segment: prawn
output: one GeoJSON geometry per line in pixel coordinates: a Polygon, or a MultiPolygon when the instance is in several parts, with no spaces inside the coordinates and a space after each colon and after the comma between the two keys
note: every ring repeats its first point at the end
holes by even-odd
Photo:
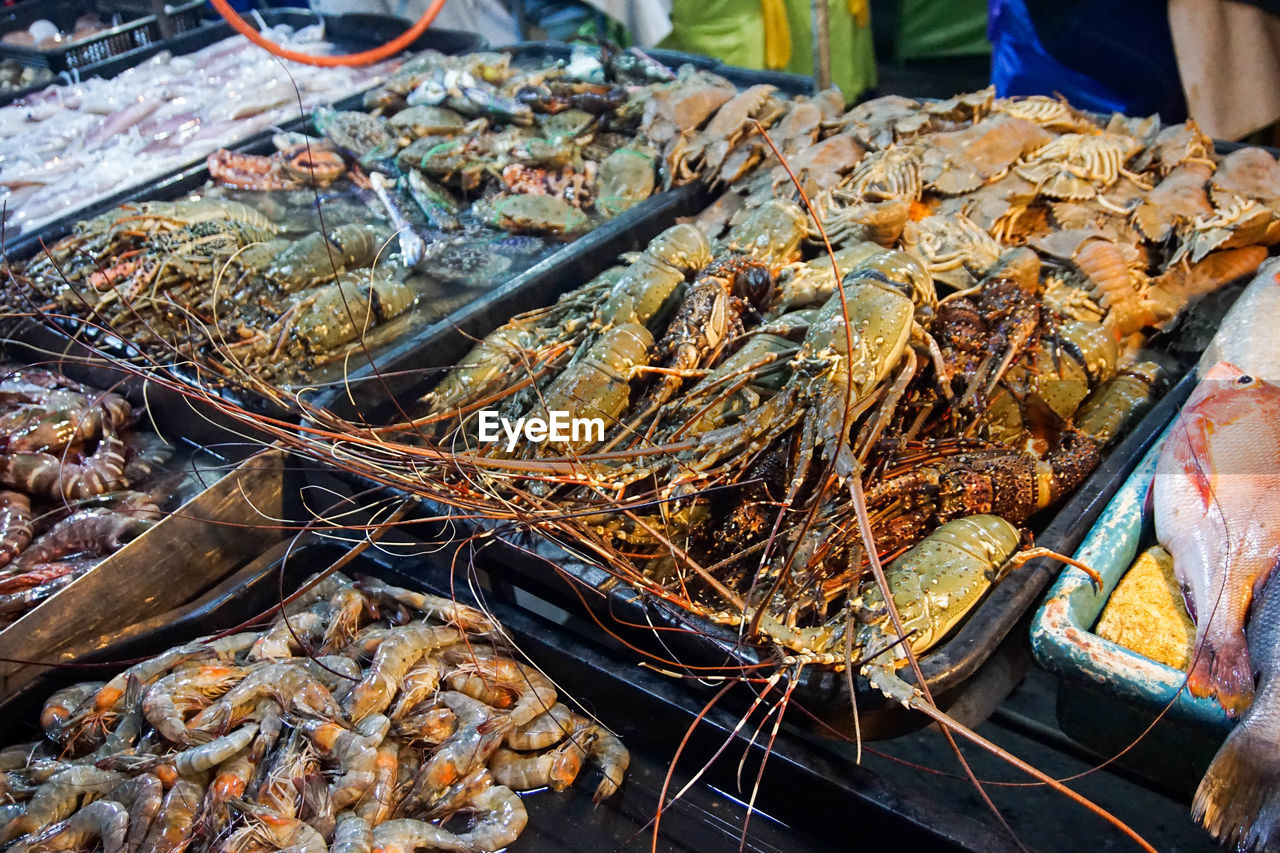
{"type": "Polygon", "coordinates": [[[429,652],[461,641],[462,635],[458,629],[450,627],[430,626],[415,623],[392,629],[379,645],[372,664],[360,682],[353,688],[346,704],[347,712],[354,723],[372,714],[378,714],[387,709],[400,686],[401,681],[413,665],[429,652]]]}
{"type": "Polygon", "coordinates": [[[123,805],[109,800],[99,800],[80,809],[68,819],[47,827],[43,830],[19,841],[8,849],[14,853],[27,853],[33,850],[73,850],[90,848],[92,839],[100,840],[104,853],[122,853],[129,825],[129,814],[123,805]]]}
{"type": "Polygon", "coordinates": [[[368,821],[351,811],[345,811],[338,815],[333,842],[330,848],[330,853],[371,853],[373,845],[373,837],[371,828],[368,821]]]}
{"type": "Polygon", "coordinates": [[[209,703],[233,687],[244,675],[245,671],[242,667],[218,663],[180,669],[158,680],[147,692],[142,701],[142,713],[149,723],[167,740],[180,746],[190,745],[191,739],[186,723],[187,716],[206,707],[209,703]]]}
{"type": "Polygon", "coordinates": [[[508,726],[519,726],[527,723],[556,704],[557,692],[553,684],[540,671],[510,659],[459,648],[445,654],[445,659],[458,665],[447,679],[450,688],[490,704],[497,704],[496,691],[509,691],[517,700],[507,713],[508,726]]]}
{"type": "Polygon", "coordinates": [[[535,755],[527,755],[505,748],[499,748],[490,759],[489,768],[496,783],[518,790],[532,790],[548,787],[555,791],[562,791],[568,788],[577,777],[588,754],[587,750],[595,740],[595,735],[589,728],[566,739],[559,746],[535,755]]]}
{"type": "Polygon", "coordinates": [[[390,722],[385,716],[378,714],[366,718],[359,723],[356,731],[351,731],[336,723],[320,721],[305,721],[298,727],[311,741],[323,757],[337,762],[342,773],[332,782],[331,796],[334,808],[339,810],[361,799],[376,781],[378,768],[378,749],[389,728],[390,722]]]}

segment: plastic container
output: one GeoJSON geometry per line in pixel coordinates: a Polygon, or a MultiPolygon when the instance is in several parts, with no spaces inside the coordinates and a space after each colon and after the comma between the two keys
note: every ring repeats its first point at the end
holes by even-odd
{"type": "Polygon", "coordinates": [[[1151,520],[1144,517],[1143,508],[1157,462],[1160,446],[1179,407],[1195,386],[1195,375],[1190,373],[1164,401],[1159,439],[1152,443],[1139,464],[1116,493],[1074,556],[1104,577],[1104,588],[1097,591],[1083,571],[1067,566],[1032,619],[1031,642],[1036,659],[1047,668],[1145,713],[1150,722],[1168,706],[1168,716],[1213,734],[1225,734],[1234,724],[1214,699],[1194,697],[1183,688],[1186,673],[1143,656],[1095,634],[1092,630],[1114,589],[1143,548],[1155,543],[1151,520]]]}
{"type": "MultiPolygon", "coordinates": [[[[24,65],[59,72],[87,68],[110,59],[127,57],[164,41],[156,15],[134,12],[132,19],[94,35],[47,49],[0,43],[0,58],[10,58],[24,65]]],[[[0,34],[28,28],[36,20],[45,19],[51,21],[65,32],[70,32],[76,19],[88,11],[96,11],[106,19],[116,11],[111,3],[84,4],[75,0],[46,1],[23,4],[0,16],[0,34]]],[[[175,34],[200,29],[204,0],[190,0],[168,7],[169,18],[175,34]]]]}

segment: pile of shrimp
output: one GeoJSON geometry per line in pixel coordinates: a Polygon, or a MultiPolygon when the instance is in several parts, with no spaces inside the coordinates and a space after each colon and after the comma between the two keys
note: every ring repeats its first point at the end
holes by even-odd
{"type": "Polygon", "coordinates": [[[518,791],[567,788],[588,760],[604,773],[594,794],[597,801],[616,792],[630,759],[618,737],[559,703],[554,685],[537,670],[500,653],[494,644],[502,629],[479,609],[364,577],[355,582],[337,573],[306,585],[269,628],[196,641],[145,660],[104,683],[78,683],[49,697],[41,713],[42,739],[1,750],[0,843],[15,851],[101,848],[106,853],[137,851],[283,849],[313,853],[325,851],[498,850],[514,842],[529,819],[518,791]]]}
{"type": "Polygon", "coordinates": [[[175,449],[141,424],[146,409],[136,408],[117,394],[82,385],[57,372],[37,367],[0,364],[0,628],[5,627],[152,526],[162,514],[150,490],[163,483],[163,472],[175,449]]]}

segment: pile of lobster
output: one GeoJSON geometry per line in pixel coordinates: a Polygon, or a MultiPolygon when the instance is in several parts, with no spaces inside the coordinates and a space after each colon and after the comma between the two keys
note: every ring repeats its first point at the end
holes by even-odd
{"type": "Polygon", "coordinates": [[[150,527],[161,517],[155,498],[145,490],[173,453],[173,448],[157,435],[138,428],[140,415],[123,397],[84,386],[58,373],[39,368],[0,365],[0,626],[7,625],[150,527]]]}
{"type": "Polygon", "coordinates": [[[209,380],[283,377],[295,380],[303,369],[337,360],[374,337],[387,322],[407,312],[418,297],[408,285],[392,276],[391,268],[374,266],[389,231],[375,222],[352,221],[291,240],[282,233],[286,229],[247,204],[208,197],[176,202],[151,202],[122,206],[78,225],[75,232],[31,259],[16,277],[7,299],[18,310],[39,310],[50,316],[83,317],[141,350],[154,364],[194,361],[214,372],[209,380]]]}
{"type": "MultiPolygon", "coordinates": [[[[517,316],[484,339],[422,401],[421,417],[394,430],[413,430],[466,488],[467,511],[487,510],[584,547],[629,583],[713,621],[741,627],[810,660],[840,661],[904,641],[889,624],[873,568],[888,562],[888,589],[911,628],[910,647],[922,652],[960,621],[997,575],[1028,557],[1019,525],[1068,496],[1097,467],[1103,451],[1162,388],[1164,355],[1143,348],[1145,334],[1168,322],[1188,300],[1253,271],[1280,230],[1240,171],[1271,156],[1248,148],[1217,161],[1193,125],[1166,128],[1114,119],[1106,129],[1059,102],[1036,98],[996,101],[987,91],[928,106],[891,98],[856,107],[830,126],[817,103],[796,99],[789,108],[813,107],[812,144],[747,138],[754,111],[740,115],[731,152],[760,143],[787,160],[730,190],[703,214],[660,235],[628,266],[616,266],[547,307],[517,316]],[[494,442],[483,421],[552,422],[557,413],[605,425],[538,443],[494,442]],[[1211,213],[1187,217],[1170,210],[1161,180],[1217,168],[1218,179],[1200,186],[1211,213]],[[1133,258],[1116,269],[1091,265],[1104,248],[1133,258]],[[1226,210],[1252,209],[1250,227],[1225,225],[1226,210]],[[1157,220],[1168,223],[1157,245],[1143,239],[1157,220]]],[[[682,135],[671,144],[670,177],[712,163],[710,140],[682,135]]],[[[397,451],[384,443],[376,453],[383,472],[397,451]]],[[[420,470],[422,455],[405,452],[399,461],[420,470]]]]}
{"type": "Polygon", "coordinates": [[[413,850],[495,851],[514,843],[529,819],[517,790],[568,788],[587,761],[601,768],[596,801],[615,793],[629,764],[629,753],[614,734],[558,702],[555,687],[536,669],[504,655],[494,644],[501,629],[484,613],[456,602],[366,579],[355,582],[335,574],[306,583],[269,628],[175,646],[120,673],[109,681],[77,683],[50,695],[41,712],[42,739],[0,751],[7,804],[0,806],[0,836],[13,850],[68,849],[101,845],[105,851],[186,849],[413,850]]]}

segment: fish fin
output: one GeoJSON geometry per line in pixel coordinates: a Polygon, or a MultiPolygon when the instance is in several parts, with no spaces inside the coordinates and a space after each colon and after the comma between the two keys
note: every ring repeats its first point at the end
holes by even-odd
{"type": "Polygon", "coordinates": [[[1275,744],[1261,739],[1248,725],[1241,725],[1234,730],[1218,752],[1196,791],[1191,814],[1223,845],[1232,849],[1270,849],[1280,838],[1280,765],[1274,760],[1275,744]]]}
{"type": "Polygon", "coordinates": [[[1224,640],[1215,643],[1206,636],[1201,642],[1187,680],[1188,689],[1194,696],[1215,696],[1230,717],[1235,718],[1248,708],[1254,694],[1254,675],[1244,632],[1237,632],[1224,640]]]}

